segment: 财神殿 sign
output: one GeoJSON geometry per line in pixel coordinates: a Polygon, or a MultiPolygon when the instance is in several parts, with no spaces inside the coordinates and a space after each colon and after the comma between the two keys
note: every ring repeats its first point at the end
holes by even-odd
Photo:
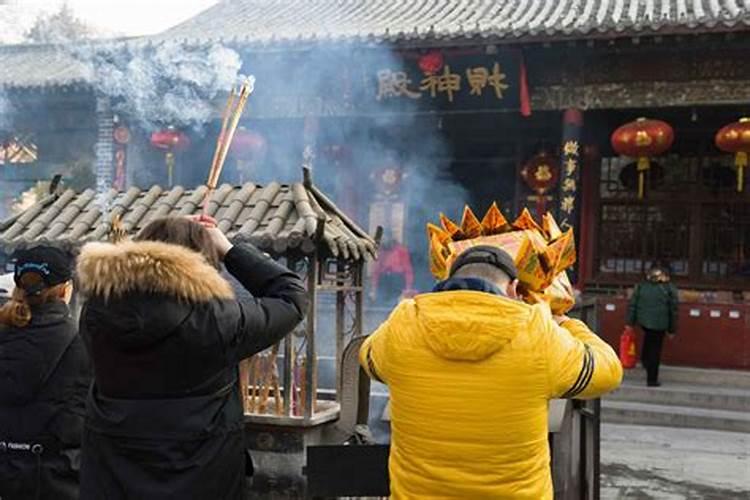
{"type": "Polygon", "coordinates": [[[519,108],[519,57],[512,53],[506,55],[446,57],[441,67],[433,72],[423,72],[415,61],[405,60],[400,68],[396,63],[376,69],[375,75],[374,94],[370,98],[382,106],[398,108],[403,107],[449,110],[504,109],[513,110],[519,108]]]}

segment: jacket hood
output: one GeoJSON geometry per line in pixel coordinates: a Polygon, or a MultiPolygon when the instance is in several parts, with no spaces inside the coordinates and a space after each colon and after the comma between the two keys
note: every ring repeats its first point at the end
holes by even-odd
{"type": "Polygon", "coordinates": [[[445,359],[460,361],[479,361],[487,358],[503,349],[521,333],[526,330],[530,320],[532,310],[530,306],[522,302],[488,293],[470,290],[431,292],[415,297],[417,320],[429,349],[445,359]]]}
{"type": "Polygon", "coordinates": [[[133,293],[160,294],[168,295],[192,303],[207,302],[216,299],[230,299],[234,297],[231,286],[200,254],[182,246],[152,241],[130,242],[116,244],[106,243],[89,243],[82,248],[78,261],[77,270],[81,291],[87,296],[97,296],[106,300],[133,293]]]}
{"type": "Polygon", "coordinates": [[[200,254],[184,247],[160,242],[142,241],[113,244],[107,243],[91,243],[84,246],[79,257],[77,269],[81,292],[88,297],[85,317],[86,329],[98,331],[98,338],[113,344],[124,350],[140,349],[158,342],[172,334],[188,318],[196,304],[207,303],[216,299],[230,299],[234,297],[232,287],[200,254]]]}

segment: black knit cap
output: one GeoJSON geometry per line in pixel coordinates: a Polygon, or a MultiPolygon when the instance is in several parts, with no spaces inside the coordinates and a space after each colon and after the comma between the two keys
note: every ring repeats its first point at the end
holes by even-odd
{"type": "Polygon", "coordinates": [[[488,245],[480,245],[471,247],[459,255],[451,266],[450,273],[451,277],[459,268],[469,264],[486,264],[491,265],[501,270],[513,280],[518,279],[518,271],[513,259],[507,252],[497,247],[488,245]]]}
{"type": "Polygon", "coordinates": [[[11,258],[15,258],[14,282],[19,288],[23,288],[26,293],[32,295],[40,293],[43,289],[61,284],[72,279],[73,257],[68,253],[60,249],[48,246],[38,246],[32,248],[16,251],[11,258]],[[29,273],[35,273],[41,278],[41,282],[33,286],[24,288],[20,278],[29,273]]]}

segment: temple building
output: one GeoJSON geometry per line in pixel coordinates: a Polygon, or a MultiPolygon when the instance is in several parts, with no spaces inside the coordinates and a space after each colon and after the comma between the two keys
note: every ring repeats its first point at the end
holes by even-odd
{"type": "MultiPolygon", "coordinates": [[[[465,202],[481,213],[496,199],[510,218],[526,206],[537,216],[548,210],[576,232],[579,259],[573,280],[585,296],[599,297],[601,334],[614,343],[623,327],[627,293],[652,264],[668,265],[681,292],[680,341],[667,346],[666,362],[698,366],[750,368],[750,195],[745,168],[750,145],[741,138],[749,133],[750,80],[744,67],[750,47],[750,2],[735,0],[610,0],[510,1],[296,0],[290,1],[226,0],[157,36],[112,42],[151,48],[170,43],[197,48],[220,44],[240,54],[243,73],[256,76],[256,84],[223,180],[230,183],[292,181],[304,160],[312,164],[315,180],[345,213],[368,230],[383,225],[396,242],[410,250],[416,291],[431,288],[424,225],[441,211],[457,218],[465,202]]],[[[3,141],[0,156],[4,192],[16,196],[29,179],[58,173],[75,177],[84,163],[100,188],[177,184],[193,186],[204,182],[220,123],[223,98],[217,97],[214,116],[207,124],[175,131],[162,122],[163,131],[186,137],[180,148],[164,151],[136,116],[117,111],[118,103],[96,86],[89,67],[57,46],[0,46],[0,87],[18,116],[10,125],[0,119],[3,141]]]]}

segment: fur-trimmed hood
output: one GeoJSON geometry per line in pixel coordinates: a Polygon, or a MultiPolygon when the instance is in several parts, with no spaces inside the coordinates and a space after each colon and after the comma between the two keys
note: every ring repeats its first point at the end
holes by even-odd
{"type": "Polygon", "coordinates": [[[230,299],[234,297],[232,287],[200,254],[182,246],[152,241],[131,241],[117,244],[105,243],[89,243],[82,248],[77,265],[77,272],[81,292],[87,296],[96,296],[105,299],[118,298],[131,293],[163,294],[194,303],[206,302],[216,299],[230,299]]]}

